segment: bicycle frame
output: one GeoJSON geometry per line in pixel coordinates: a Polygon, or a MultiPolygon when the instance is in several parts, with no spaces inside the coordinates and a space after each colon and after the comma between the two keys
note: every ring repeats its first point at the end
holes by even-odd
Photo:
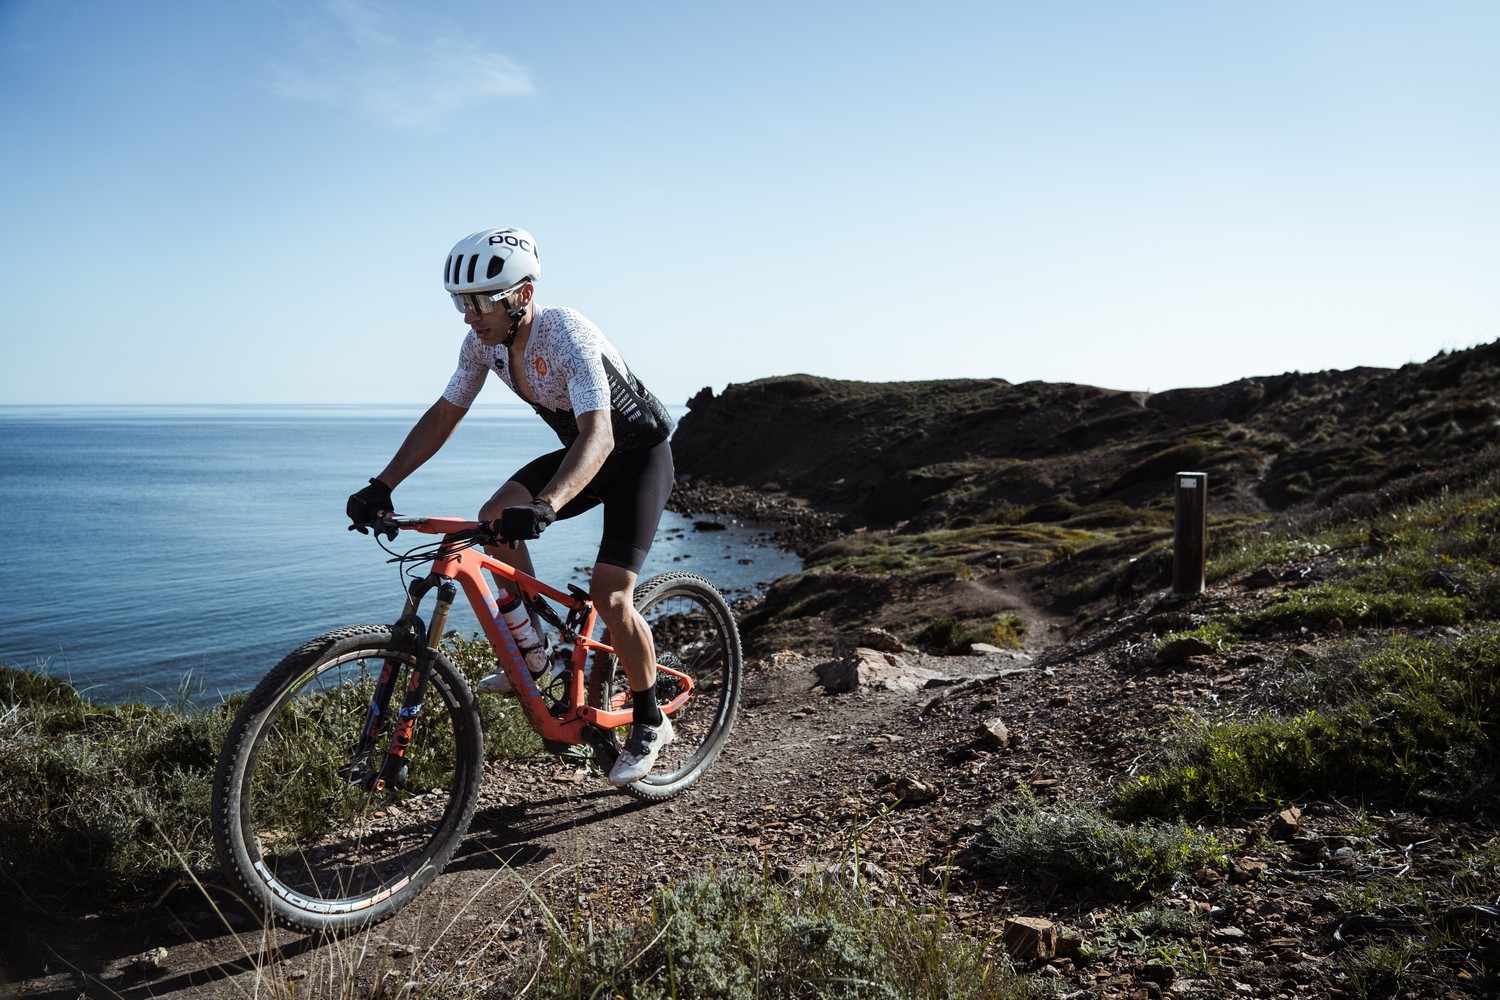
{"type": "MultiPolygon", "coordinates": [[[[621,694],[607,707],[588,706],[584,680],[589,656],[614,657],[614,648],[592,637],[598,624],[597,612],[586,595],[565,593],[474,547],[464,534],[480,526],[479,522],[454,518],[386,516],[381,524],[445,537],[428,575],[411,583],[404,612],[397,625],[413,630],[422,648],[405,692],[385,762],[373,786],[378,791],[392,783],[401,784],[405,754],[425,690],[429,664],[439,647],[451,607],[460,585],[534,729],[544,739],[567,745],[589,742],[591,726],[603,731],[630,724],[634,716],[621,694]],[[510,583],[529,603],[540,597],[555,601],[568,610],[567,630],[572,632],[573,650],[563,700],[555,711],[545,701],[502,615],[486,579],[486,571],[510,583]],[[424,622],[417,613],[428,592],[438,591],[433,614],[424,622]]],[[[386,663],[362,733],[361,752],[369,751],[388,707],[394,681],[391,665],[386,663]]],[[[658,663],[658,671],[678,679],[682,690],[661,708],[666,715],[676,711],[693,695],[692,677],[658,663]]]]}

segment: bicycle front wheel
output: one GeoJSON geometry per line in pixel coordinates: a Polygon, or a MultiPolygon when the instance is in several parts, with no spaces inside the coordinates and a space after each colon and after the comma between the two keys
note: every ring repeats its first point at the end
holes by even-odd
{"type": "MultiPolygon", "coordinates": [[[[656,575],[636,585],[634,604],[651,629],[658,664],[688,675],[693,685],[689,699],[670,716],[676,738],[662,750],[655,769],[644,778],[623,788],[634,797],[656,801],[669,799],[686,790],[703,775],[722,750],[734,726],[742,687],[742,655],[737,626],[726,600],[709,582],[691,573],[673,572],[656,575]]],[[[616,658],[596,661],[596,668],[607,670],[607,677],[590,676],[589,695],[591,705],[621,710],[629,703],[629,685],[616,658]]],[[[682,682],[664,670],[659,672],[656,686],[659,703],[666,705],[682,693],[682,682]]],[[[610,734],[617,751],[623,746],[627,726],[610,734]]]]}
{"type": "Polygon", "coordinates": [[[433,881],[455,851],[477,807],[483,760],[479,716],[469,684],[441,651],[433,658],[422,709],[415,717],[404,780],[377,793],[372,787],[390,744],[390,727],[417,659],[416,643],[383,625],[363,625],[328,633],[302,646],[282,660],[252,692],[232,724],[218,763],[213,792],[213,835],[220,865],[251,903],[283,923],[302,930],[339,933],[362,928],[389,917],[433,881]],[[361,733],[377,682],[388,669],[395,684],[375,738],[360,754],[361,733]]]}

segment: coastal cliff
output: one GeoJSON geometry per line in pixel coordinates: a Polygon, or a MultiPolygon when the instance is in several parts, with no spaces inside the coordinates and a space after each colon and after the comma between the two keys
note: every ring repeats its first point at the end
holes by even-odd
{"type": "Polygon", "coordinates": [[[1219,387],[1180,389],[1153,394],[1076,385],[980,379],[884,383],[842,381],[798,374],[703,390],[692,398],[672,443],[678,469],[692,481],[753,488],[794,497],[845,518],[844,527],[888,528],[905,521],[911,531],[1016,517],[1047,522],[1090,507],[1161,505],[1172,473],[1189,469],[1210,473],[1218,512],[1269,513],[1373,488],[1424,469],[1447,468],[1493,443],[1500,414],[1500,342],[1392,370],[1369,368],[1248,378],[1219,387]]]}
{"type": "Polygon", "coordinates": [[[1018,593],[1051,613],[1078,617],[1083,627],[1111,606],[1169,584],[1173,473],[1192,470],[1209,474],[1211,560],[1243,542],[1241,532],[1352,505],[1370,508],[1463,484],[1485,467],[1500,425],[1500,341],[1395,369],[1368,368],[1248,378],[1227,385],[1148,394],[1078,385],[979,379],[870,384],[791,374],[697,393],[672,440],[681,485],[674,501],[679,507],[793,522],[785,540],[806,556],[806,571],[784,579],[744,619],[750,647],[759,652],[826,643],[833,633],[869,626],[919,628],[953,616],[982,620],[1007,611],[1018,593]]]}

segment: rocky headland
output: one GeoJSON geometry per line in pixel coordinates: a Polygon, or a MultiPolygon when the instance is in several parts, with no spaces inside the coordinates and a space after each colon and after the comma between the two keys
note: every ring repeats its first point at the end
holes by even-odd
{"type": "Polygon", "coordinates": [[[698,392],[672,441],[681,482],[672,503],[684,511],[741,516],[785,524],[781,542],[842,579],[784,581],[748,628],[756,649],[795,643],[799,632],[786,621],[803,617],[809,636],[890,622],[880,606],[900,593],[907,621],[948,617],[952,581],[924,571],[943,566],[974,582],[1005,569],[1005,587],[1018,584],[1070,617],[1169,584],[1173,473],[1186,470],[1208,473],[1212,522],[1219,527],[1294,517],[1468,480],[1478,458],[1500,442],[1500,346],[1499,342],[1393,370],[1368,368],[1249,378],[1218,387],[1148,393],[1039,382],[1014,384],[998,379],[863,384],[795,374],[698,392]],[[786,601],[811,585],[828,592],[809,617],[786,601]],[[945,547],[921,544],[941,533],[945,547]],[[877,551],[886,565],[869,566],[877,551]]]}

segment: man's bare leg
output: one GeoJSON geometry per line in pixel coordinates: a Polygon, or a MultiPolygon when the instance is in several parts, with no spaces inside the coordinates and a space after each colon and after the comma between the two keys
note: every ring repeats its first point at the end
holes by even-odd
{"type": "Polygon", "coordinates": [[[633,596],[636,574],[621,567],[600,563],[594,569],[591,596],[597,609],[609,628],[611,642],[631,687],[634,716],[625,744],[608,778],[615,785],[630,784],[645,777],[655,765],[659,752],[675,738],[671,722],[660,709],[655,694],[657,669],[653,639],[649,626],[634,607],[633,596]]]}
{"type": "Polygon", "coordinates": [[[599,562],[594,568],[591,593],[596,609],[610,630],[611,642],[633,691],[645,691],[654,687],[657,673],[653,639],[649,626],[634,608],[634,590],[637,574],[621,567],[599,562]]]}

